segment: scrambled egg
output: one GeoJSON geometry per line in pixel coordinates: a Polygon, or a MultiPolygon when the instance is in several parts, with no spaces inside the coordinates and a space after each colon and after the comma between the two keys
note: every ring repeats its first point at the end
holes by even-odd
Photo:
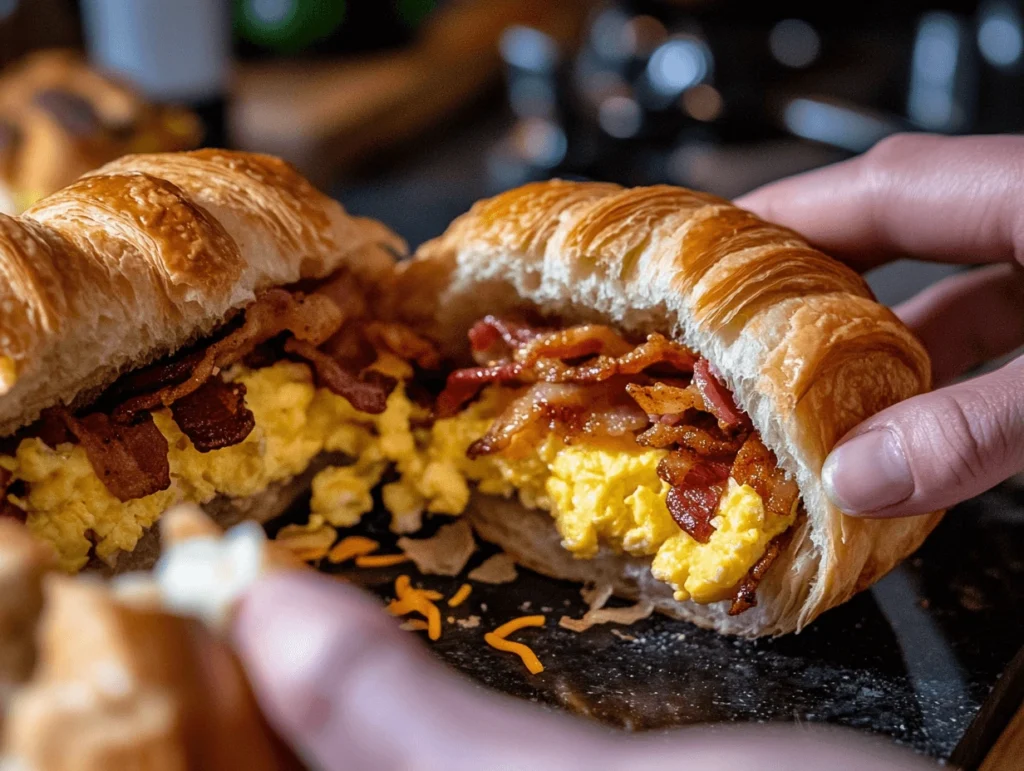
{"type": "MultiPolygon", "coordinates": [[[[389,397],[385,412],[374,417],[354,410],[346,400],[316,386],[305,364],[282,362],[253,372],[240,367],[227,375],[246,384],[246,402],[255,417],[256,429],[238,445],[206,453],[196,451],[165,409],[154,414],[157,425],[170,442],[171,487],[144,498],[123,503],[112,496],[94,473],[83,448],[68,443],[51,449],[37,439],[22,440],[14,456],[0,456],[0,464],[26,483],[26,495],[11,500],[26,511],[29,529],[56,546],[62,567],[72,572],[84,566],[94,542],[97,556],[108,561],[120,550],[130,551],[165,509],[179,501],[206,502],[218,495],[245,498],[304,471],[320,451],[339,451],[357,459],[352,465],[324,469],[312,481],[311,522],[342,527],[354,526],[373,506],[372,492],[390,466],[397,470],[397,480],[384,485],[381,493],[396,532],[416,532],[424,512],[458,515],[469,505],[471,483],[484,493],[518,498],[526,507],[551,511],[564,547],[579,558],[592,558],[602,545],[632,555],[653,557],[653,576],[672,585],[677,599],[710,602],[725,598],[764,552],[770,540],[790,526],[796,516],[767,518],[760,496],[750,487],[731,480],[713,522],[716,532],[702,545],[680,530],[666,507],[667,486],[655,472],[666,451],[579,444],[567,446],[552,434],[536,445],[517,440],[501,454],[469,460],[465,450],[482,435],[512,395],[509,390],[493,386],[459,415],[427,425],[427,412],[412,402],[400,385],[389,397]]],[[[408,364],[384,354],[374,367],[402,379],[412,375],[408,364]]]]}
{"type": "Polygon", "coordinates": [[[761,498],[752,487],[730,480],[712,524],[717,528],[706,544],[700,544],[678,527],[665,504],[669,486],[656,475],[657,463],[667,454],[665,450],[594,446],[584,444],[566,445],[550,433],[538,446],[517,442],[500,454],[469,460],[465,454],[470,443],[482,436],[511,395],[505,388],[489,387],[482,398],[454,418],[437,421],[428,434],[411,431],[405,416],[413,409],[400,390],[395,392],[380,423],[383,454],[396,461],[401,478],[384,487],[384,503],[394,515],[396,529],[417,528],[421,511],[458,515],[468,505],[471,481],[484,493],[507,496],[517,495],[525,507],[550,510],[565,548],[582,559],[594,557],[601,545],[633,555],[653,557],[653,576],[672,585],[676,599],[706,603],[724,599],[764,552],[769,542],[794,523],[796,506],[788,517],[767,516],[761,498]]]}
{"type": "Polygon", "coordinates": [[[61,568],[73,572],[84,567],[94,541],[96,556],[109,561],[119,550],[132,551],[145,530],[170,506],[181,501],[204,503],[218,495],[243,498],[265,490],[271,484],[301,474],[320,451],[337,451],[364,458],[346,473],[353,477],[361,473],[355,493],[347,496],[335,486],[318,481],[321,497],[329,495],[338,524],[352,524],[372,506],[368,493],[379,479],[385,465],[370,462],[377,442],[372,420],[329,391],[315,388],[308,365],[283,361],[255,372],[239,367],[227,376],[246,384],[246,403],[254,415],[256,427],[241,444],[200,454],[176,426],[167,409],[153,413],[156,424],[169,442],[170,488],[139,499],[123,502],[114,497],[96,476],[83,448],[67,443],[52,449],[38,439],[24,439],[13,456],[0,456],[0,465],[27,484],[24,497],[10,499],[27,513],[27,526],[38,536],[56,546],[61,568]]]}

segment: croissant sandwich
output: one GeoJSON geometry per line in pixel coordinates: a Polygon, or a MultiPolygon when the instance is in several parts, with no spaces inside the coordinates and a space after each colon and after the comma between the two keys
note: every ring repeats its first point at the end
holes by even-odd
{"type": "MultiPolygon", "coordinates": [[[[203,150],[190,153],[130,156],[112,163],[42,201],[17,218],[0,217],[0,516],[23,520],[34,534],[55,547],[58,566],[71,573],[87,566],[120,571],[150,564],[157,554],[154,524],[166,508],[181,502],[204,504],[224,525],[248,515],[265,520],[281,512],[321,472],[359,455],[396,379],[373,365],[383,344],[366,317],[374,286],[405,247],[400,238],[378,223],[350,216],[280,160],[253,154],[203,150]]],[[[330,503],[333,517],[346,517],[344,489],[330,503]]],[[[359,484],[358,469],[347,469],[347,480],[359,484]]]]}
{"type": "Polygon", "coordinates": [[[468,516],[480,536],[499,544],[525,566],[557,578],[611,585],[617,594],[650,603],[661,612],[727,633],[751,636],[792,632],[872,583],[917,547],[942,514],[885,521],[845,518],[824,495],[820,474],[824,458],[844,433],[875,412],[930,387],[930,360],[918,341],[853,272],[811,247],[797,235],[714,197],[671,187],[625,189],[609,184],[554,181],[529,185],[479,203],[397,270],[390,306],[394,316],[435,340],[444,358],[457,362],[436,398],[433,425],[417,439],[421,463],[398,465],[403,477],[384,490],[394,512],[410,506],[468,516]]]}

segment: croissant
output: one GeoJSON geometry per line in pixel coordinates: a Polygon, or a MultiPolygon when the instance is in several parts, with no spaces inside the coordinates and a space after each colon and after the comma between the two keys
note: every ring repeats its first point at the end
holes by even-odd
{"type": "Polygon", "coordinates": [[[342,397],[383,409],[384,377],[364,381],[315,349],[365,310],[362,297],[405,247],[396,235],[375,221],[351,217],[280,160],[256,154],[205,150],[186,153],[127,156],[38,202],[18,219],[0,215],[0,433],[0,500],[7,515],[26,520],[32,532],[55,545],[61,568],[74,571],[89,563],[108,571],[149,565],[156,555],[154,523],[165,509],[178,502],[204,503],[226,525],[245,515],[267,519],[282,511],[326,464],[329,452],[354,454],[356,446],[333,436],[332,415],[366,416],[342,397]]]}
{"type": "MultiPolygon", "coordinates": [[[[532,317],[544,329],[574,329],[597,347],[566,348],[563,356],[599,352],[612,335],[580,324],[610,325],[617,334],[674,351],[680,371],[668,382],[640,385],[642,393],[664,393],[666,388],[720,418],[717,427],[709,414],[679,408],[662,422],[688,421],[717,436],[719,444],[757,439],[775,456],[765,462],[768,472],[746,476],[773,494],[796,482],[793,525],[768,547],[777,551],[768,567],[755,563],[746,579],[757,586],[740,607],[719,595],[701,602],[652,575],[661,560],[646,541],[654,528],[674,526],[666,510],[624,535],[611,507],[639,489],[631,482],[616,498],[601,487],[608,464],[532,493],[529,507],[477,491],[468,513],[478,534],[501,545],[524,565],[557,578],[608,584],[620,595],[653,603],[657,610],[729,634],[757,636],[800,630],[820,614],[866,588],[919,546],[942,512],[907,519],[871,520],[845,517],[828,501],[821,484],[821,465],[836,441],[867,416],[930,388],[930,361],[919,341],[888,309],[877,303],[860,276],[807,244],[797,233],[766,222],[722,199],[669,186],[626,189],[610,184],[557,181],[531,184],[478,203],[400,268],[392,288],[392,314],[435,338],[452,358],[468,359],[467,331],[472,328],[477,361],[491,367],[464,371],[460,387],[473,377],[501,380],[503,366],[545,382],[529,408],[554,425],[565,419],[554,407],[593,417],[586,405],[558,402],[551,383],[593,383],[601,366],[625,373],[627,359],[547,361],[547,370],[532,370],[529,350],[567,344],[576,338],[539,335],[535,329],[494,320],[532,317]],[[583,511],[607,537],[588,552],[573,545],[593,535],[566,518],[562,505],[583,511]],[[697,359],[693,380],[719,381],[711,391],[682,389],[690,376],[684,350],[697,359]],[[480,362],[479,358],[502,335],[513,349],[513,357],[480,362]],[[725,405],[732,398],[738,411],[732,426],[725,405]]],[[[738,463],[677,447],[694,474],[667,495],[693,504],[693,490],[728,496],[747,486],[734,485],[738,463]],[[694,480],[704,474],[720,487],[694,480]]],[[[717,518],[695,523],[686,519],[693,507],[675,519],[694,539],[679,534],[677,553],[703,559],[708,553],[692,541],[729,535],[724,507],[717,518]]],[[[556,469],[566,452],[588,463],[586,424],[551,463],[545,438],[525,432],[518,449],[556,469]]],[[[490,456],[521,478],[528,468],[501,451],[490,456]]],[[[732,534],[736,538],[726,550],[755,543],[756,526],[732,534]]],[[[644,458],[639,448],[611,458],[644,458]]],[[[485,461],[490,448],[473,445],[485,461]]]]}
{"type": "MultiPolygon", "coordinates": [[[[13,766],[47,771],[137,768],[177,770],[204,768],[274,771],[303,767],[265,722],[239,662],[229,646],[195,618],[170,606],[160,584],[140,574],[104,582],[51,574],[44,580],[35,572],[30,576],[39,598],[33,607],[32,627],[39,642],[31,646],[37,663],[30,677],[20,678],[9,695],[3,728],[2,759],[13,766]]],[[[250,528],[228,536],[197,512],[184,509],[168,519],[173,525],[165,544],[165,561],[185,561],[184,569],[201,569],[186,553],[191,542],[204,540],[203,553],[220,560],[216,568],[219,580],[207,589],[248,580],[275,569],[273,546],[250,528]],[[245,539],[243,560],[230,563],[230,548],[224,544],[245,539]]],[[[0,533],[0,549],[15,535],[9,526],[0,533]]]]}
{"type": "Polygon", "coordinates": [[[127,153],[185,150],[198,146],[202,133],[198,118],[185,109],[148,104],[134,89],[89,67],[75,51],[49,50],[32,54],[0,77],[0,212],[16,214],[35,201],[74,181],[78,176],[127,153]]]}

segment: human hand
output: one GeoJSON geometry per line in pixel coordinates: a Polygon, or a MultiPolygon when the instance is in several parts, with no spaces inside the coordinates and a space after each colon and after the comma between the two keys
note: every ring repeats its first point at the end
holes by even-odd
{"type": "Polygon", "coordinates": [[[243,600],[233,631],[235,645],[268,720],[312,767],[328,771],[383,771],[527,769],[533,771],[623,769],[634,771],[689,768],[723,771],[755,768],[767,771],[798,768],[923,770],[935,766],[886,742],[835,729],[800,726],[702,726],[659,735],[632,735],[501,696],[474,686],[443,667],[368,596],[333,579],[311,573],[278,573],[256,583],[243,600]]]}
{"type": "Polygon", "coordinates": [[[1010,136],[943,138],[917,134],[889,138],[861,157],[765,186],[735,202],[769,220],[794,228],[825,251],[864,271],[899,256],[966,264],[997,263],[943,280],[895,309],[931,353],[936,391],[907,400],[870,418],[844,437],[826,461],[822,473],[827,493],[838,507],[849,514],[883,517],[921,514],[962,502],[1024,469],[1024,356],[975,379],[950,384],[957,376],[1024,345],[1024,137],[1010,136]]]}

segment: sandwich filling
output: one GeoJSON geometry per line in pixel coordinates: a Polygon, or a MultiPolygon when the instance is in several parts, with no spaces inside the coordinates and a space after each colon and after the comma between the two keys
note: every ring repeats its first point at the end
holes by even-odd
{"type": "Polygon", "coordinates": [[[710,363],[680,344],[657,334],[632,342],[608,326],[588,324],[558,330],[487,317],[470,329],[470,345],[479,366],[451,371],[431,411],[411,401],[400,386],[391,396],[379,423],[386,455],[396,461],[400,477],[383,488],[383,502],[392,511],[394,530],[415,530],[423,511],[456,515],[467,509],[472,484],[484,494],[518,496],[523,506],[550,511],[564,548],[581,559],[594,558],[601,548],[651,559],[653,577],[672,585],[676,599],[707,603],[731,599],[731,613],[741,613],[756,603],[756,588],[783,547],[800,508],[798,486],[781,469],[710,363]]]}
{"type": "Polygon", "coordinates": [[[468,331],[475,367],[445,370],[434,346],[402,325],[370,321],[355,289],[340,280],[313,292],[270,289],[210,339],[152,366],[125,374],[85,411],[55,408],[0,447],[0,488],[6,490],[0,514],[24,519],[33,531],[56,546],[62,566],[74,572],[95,558],[114,564],[118,551],[130,551],[166,508],[180,501],[205,503],[218,496],[246,498],[300,474],[323,452],[341,452],[355,462],[321,469],[313,478],[310,525],[354,526],[374,506],[373,489],[391,468],[396,472],[380,493],[396,533],[418,531],[424,513],[460,515],[469,507],[471,491],[516,498],[526,507],[550,512],[564,548],[580,559],[594,558],[602,549],[650,559],[653,577],[672,586],[676,599],[706,603],[731,600],[730,614],[756,605],[756,588],[784,546],[800,508],[797,484],[787,476],[709,362],[683,345],[656,333],[633,341],[608,326],[592,324],[554,328],[487,316],[468,331]]]}
{"type": "Polygon", "coordinates": [[[210,338],[155,364],[124,374],[85,409],[73,411],[63,406],[48,408],[37,422],[0,443],[0,515],[24,520],[32,531],[55,546],[61,567],[73,573],[95,557],[113,566],[119,551],[132,551],[143,534],[169,506],[182,501],[205,503],[216,497],[247,498],[304,472],[316,456],[325,451],[359,456],[365,444],[358,422],[385,409],[387,397],[398,381],[366,363],[373,361],[372,325],[356,318],[362,309],[349,301],[348,276],[339,276],[310,293],[277,288],[267,290],[210,338]]]}

